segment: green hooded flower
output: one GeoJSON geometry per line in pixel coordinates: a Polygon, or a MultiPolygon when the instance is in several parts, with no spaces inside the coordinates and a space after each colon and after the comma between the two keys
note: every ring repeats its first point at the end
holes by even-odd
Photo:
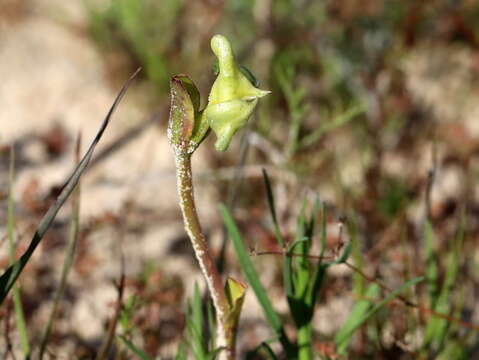
{"type": "Polygon", "coordinates": [[[220,151],[225,151],[228,147],[232,137],[238,129],[246,125],[248,119],[251,115],[260,97],[266,96],[269,92],[255,87],[249,79],[253,76],[241,68],[235,63],[234,56],[229,42],[223,35],[215,35],[211,41],[211,47],[218,59],[219,73],[212,87],[208,100],[208,105],[200,111],[200,93],[189,77],[182,74],[171,77],[171,97],[170,116],[168,130],[168,136],[174,151],[178,154],[192,154],[208,134],[209,128],[213,130],[217,137],[215,148],[220,151]]]}
{"type": "Polygon", "coordinates": [[[268,94],[269,91],[262,90],[255,87],[236,64],[231,46],[228,40],[223,35],[215,35],[211,41],[211,47],[218,59],[219,67],[219,74],[212,87],[209,97],[207,106],[204,110],[203,114],[206,118],[209,125],[215,133],[217,137],[215,148],[220,151],[224,151],[228,148],[232,137],[238,129],[246,125],[247,122],[257,104],[258,99],[268,94]]]}

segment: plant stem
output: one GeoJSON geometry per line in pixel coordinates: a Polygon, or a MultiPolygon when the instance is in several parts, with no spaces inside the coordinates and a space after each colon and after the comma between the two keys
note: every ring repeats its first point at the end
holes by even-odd
{"type": "Polygon", "coordinates": [[[313,360],[312,345],[311,340],[312,334],[311,323],[307,323],[298,328],[297,336],[298,348],[298,360],[313,360]]]}
{"type": "Polygon", "coordinates": [[[229,331],[225,325],[227,316],[229,312],[229,306],[224,289],[222,280],[211,254],[200,224],[195,205],[192,179],[191,164],[191,155],[184,153],[175,153],[177,181],[177,185],[182,213],[186,231],[191,241],[194,251],[202,272],[205,278],[212,301],[216,311],[217,323],[217,329],[216,348],[224,347],[227,350],[220,353],[220,358],[234,359],[234,335],[229,331]]]}

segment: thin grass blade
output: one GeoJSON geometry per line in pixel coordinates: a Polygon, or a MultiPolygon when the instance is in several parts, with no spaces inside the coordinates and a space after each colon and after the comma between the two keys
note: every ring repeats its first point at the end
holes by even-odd
{"type": "Polygon", "coordinates": [[[205,342],[203,336],[203,328],[204,324],[203,319],[203,314],[201,298],[201,294],[197,283],[195,283],[192,305],[191,306],[190,318],[187,320],[188,326],[190,330],[190,340],[193,350],[196,359],[206,359],[207,350],[205,347],[205,342]]]}
{"type": "Polygon", "coordinates": [[[366,290],[364,298],[356,302],[348,318],[339,331],[336,333],[335,340],[337,347],[337,352],[340,354],[344,353],[346,349],[350,343],[354,335],[354,331],[357,327],[358,322],[360,322],[371,308],[375,304],[369,299],[374,299],[379,295],[380,289],[379,285],[375,284],[371,284],[366,290]]]}
{"type": "Polygon", "coordinates": [[[322,283],[329,265],[323,263],[323,257],[326,250],[327,244],[327,217],[326,208],[324,204],[322,204],[321,215],[321,225],[319,241],[320,253],[320,262],[314,271],[312,276],[312,280],[311,295],[313,299],[313,304],[315,303],[317,295],[322,286],[322,283]]]}
{"type": "MultiPolygon", "coordinates": [[[[351,248],[353,262],[358,269],[363,270],[363,260],[358,235],[357,222],[355,218],[352,221],[348,223],[348,230],[350,241],[352,245],[352,250],[351,248]]],[[[361,275],[354,271],[353,276],[353,293],[357,294],[362,295],[366,289],[365,279],[361,275]]]]}
{"type": "Polygon", "coordinates": [[[346,262],[351,252],[352,247],[352,243],[350,240],[345,246],[343,251],[341,255],[337,260],[332,262],[331,264],[340,264],[346,262]]]}
{"type": "MultiPolygon", "coordinates": [[[[15,226],[14,221],[14,204],[13,191],[15,175],[15,155],[14,148],[12,145],[10,152],[9,179],[9,184],[7,206],[7,234],[9,249],[9,258],[10,264],[14,264],[14,252],[15,248],[14,241],[14,230],[15,226]]],[[[13,288],[13,300],[16,317],[16,323],[19,334],[22,351],[25,358],[29,358],[30,354],[30,347],[29,340],[23,307],[21,299],[21,293],[19,285],[15,285],[13,288]]]]}
{"type": "Polygon", "coordinates": [[[318,213],[320,204],[317,197],[314,202],[309,220],[307,220],[303,214],[304,219],[300,219],[299,223],[302,225],[300,230],[307,241],[299,246],[301,256],[297,258],[298,268],[298,274],[296,287],[296,296],[302,299],[303,303],[308,307],[308,313],[309,321],[311,321],[313,313],[313,307],[317,293],[312,292],[312,288],[314,287],[314,277],[316,270],[315,268],[313,272],[311,270],[312,265],[309,257],[313,239],[316,222],[316,218],[318,213]]]}
{"type": "Polygon", "coordinates": [[[270,180],[266,170],[263,167],[262,172],[265,186],[266,190],[268,205],[273,223],[275,236],[280,246],[283,247],[285,246],[285,243],[281,233],[277,219],[274,197],[270,180]]]}
{"type": "Polygon", "coordinates": [[[393,291],[366,312],[355,318],[354,324],[349,325],[348,329],[340,333],[340,336],[336,336],[335,341],[338,346],[347,342],[349,338],[353,335],[356,330],[360,327],[385,305],[396,297],[400,295],[403,291],[410,287],[415,285],[424,280],[424,277],[418,277],[408,281],[395,290],[393,291]]]}
{"type": "Polygon", "coordinates": [[[212,351],[207,355],[206,360],[215,360],[220,353],[220,352],[224,350],[223,348],[219,348],[212,351]]]}
{"type": "Polygon", "coordinates": [[[293,256],[292,255],[297,247],[302,243],[308,241],[305,239],[300,239],[294,241],[289,248],[284,254],[283,259],[283,284],[285,291],[285,293],[288,299],[294,299],[295,297],[296,282],[294,278],[293,256]]]}
{"type": "Polygon", "coordinates": [[[259,277],[250,258],[236,224],[228,210],[222,203],[219,208],[225,224],[225,226],[231,239],[243,273],[254,292],[262,308],[269,325],[278,337],[287,352],[291,345],[285,334],[281,320],[275,311],[265,289],[259,280],[259,277]]]}
{"type": "MultiPolygon", "coordinates": [[[[435,304],[434,311],[443,314],[450,313],[452,308],[451,301],[451,297],[454,286],[456,282],[460,264],[462,251],[462,246],[464,238],[464,223],[462,218],[461,220],[458,232],[453,244],[453,247],[447,255],[446,268],[446,275],[439,295],[435,304]]],[[[436,317],[432,317],[427,324],[424,339],[424,347],[432,346],[433,351],[437,351],[442,348],[446,340],[447,335],[450,323],[448,320],[436,317]]]]}
{"type": "MultiPolygon", "coordinates": [[[[207,317],[209,333],[211,334],[215,334],[216,332],[216,321],[214,313],[213,304],[209,301],[206,302],[207,313],[207,317]]],[[[210,349],[214,349],[216,345],[215,342],[215,338],[214,336],[210,336],[208,347],[210,349]]]]}
{"type": "Polygon", "coordinates": [[[143,360],[154,360],[154,359],[150,357],[147,353],[135,346],[132,342],[122,335],[117,336],[121,341],[138,359],[143,360]]]}
{"type": "Polygon", "coordinates": [[[320,240],[320,244],[319,244],[321,251],[320,249],[321,262],[323,257],[326,250],[327,244],[327,212],[326,207],[323,203],[322,205],[321,214],[321,225],[320,240]]]}
{"type": "Polygon", "coordinates": [[[342,114],[338,116],[330,122],[325,124],[321,126],[310,134],[303,138],[300,144],[300,148],[304,148],[312,145],[321,139],[325,135],[329,132],[334,130],[348,123],[366,111],[366,107],[362,104],[357,105],[352,107],[347,110],[342,114]]]}
{"type": "MultiPolygon", "coordinates": [[[[60,302],[63,296],[67,281],[68,275],[72,266],[77,242],[79,238],[80,220],[80,180],[72,196],[72,215],[70,223],[70,234],[64,261],[59,285],[54,298],[53,307],[41,342],[39,354],[39,359],[42,360],[44,355],[53,326],[60,302]]],[[[79,134],[76,146],[76,153],[77,163],[79,163],[81,141],[81,137],[79,134]]]]}
{"type": "Polygon", "coordinates": [[[314,233],[316,226],[316,219],[321,207],[321,204],[318,196],[314,201],[309,221],[307,222],[306,231],[306,236],[312,239],[314,235],[314,233]]]}
{"type": "Polygon", "coordinates": [[[438,280],[438,272],[437,257],[434,250],[434,242],[435,236],[434,231],[431,224],[428,219],[425,224],[424,235],[424,239],[426,262],[426,282],[429,296],[429,300],[431,308],[434,308],[436,302],[439,295],[438,280]]]}
{"type": "Polygon", "coordinates": [[[309,240],[304,238],[295,241],[284,255],[283,260],[283,281],[290,312],[297,326],[304,324],[305,320],[311,317],[311,309],[306,307],[304,296],[305,287],[309,284],[303,284],[297,274],[300,271],[295,271],[293,263],[293,254],[296,248],[302,248],[309,240]]]}
{"type": "Polygon", "coordinates": [[[305,213],[305,202],[298,219],[298,226],[296,238],[302,240],[298,242],[298,246],[300,256],[295,256],[296,270],[296,276],[292,276],[295,281],[295,294],[296,298],[305,298],[310,281],[310,271],[308,254],[312,243],[312,239],[308,231],[309,221],[307,221],[305,213]]]}
{"type": "Polygon", "coordinates": [[[96,146],[100,140],[109,123],[114,112],[127,90],[132,81],[141,69],[138,69],[129,79],[121,89],[105,118],[99,130],[89,148],[87,152],[66,182],[60,194],[44,216],[40,222],[34,235],[27,249],[21,257],[13,264],[7,268],[0,278],[0,304],[3,302],[19,276],[28,262],[36,248],[53,222],[54,219],[60,209],[72,192],[77,184],[81,176],[86,169],[90,161],[96,146]]]}
{"type": "Polygon", "coordinates": [[[259,280],[259,277],[249,256],[249,254],[244,244],[243,240],[235,223],[228,210],[224,205],[220,205],[220,211],[223,217],[224,222],[234,246],[234,248],[239,260],[241,268],[250,285],[253,289],[264,312],[266,318],[270,325],[276,333],[280,332],[282,329],[282,324],[279,317],[273,308],[272,304],[263,286],[259,280]]]}
{"type": "Polygon", "coordinates": [[[267,355],[270,360],[278,360],[278,358],[268,343],[264,342],[262,342],[259,347],[255,350],[255,352],[259,352],[263,349],[263,353],[267,355]]]}
{"type": "Polygon", "coordinates": [[[186,360],[187,358],[187,351],[186,349],[187,347],[184,341],[181,341],[178,346],[175,357],[175,360],[186,360]]]}

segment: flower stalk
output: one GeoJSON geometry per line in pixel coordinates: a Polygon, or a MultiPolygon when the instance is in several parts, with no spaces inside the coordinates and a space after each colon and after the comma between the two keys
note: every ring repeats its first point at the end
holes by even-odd
{"type": "Polygon", "coordinates": [[[226,329],[224,325],[229,308],[221,277],[217,269],[204,235],[201,226],[197,213],[194,198],[191,167],[191,154],[177,154],[175,157],[178,193],[180,200],[180,204],[186,231],[191,241],[198,263],[205,278],[212,301],[216,311],[217,323],[217,329],[216,346],[225,348],[231,351],[235,349],[228,349],[226,329]]]}
{"type": "Polygon", "coordinates": [[[212,129],[217,137],[215,148],[220,151],[226,151],[234,134],[245,125],[257,104],[259,98],[269,93],[255,87],[235,62],[230,43],[224,36],[216,35],[211,40],[212,50],[218,58],[219,74],[212,87],[207,106],[200,111],[200,95],[195,85],[186,75],[176,75],[171,80],[171,98],[170,117],[168,125],[168,138],[174,154],[175,160],[179,200],[186,231],[191,241],[198,263],[206,281],[216,314],[217,322],[216,347],[225,350],[220,352],[219,359],[235,359],[235,338],[241,310],[246,290],[246,285],[233,279],[228,279],[224,287],[222,280],[202,230],[195,205],[191,165],[191,156],[212,129]]]}

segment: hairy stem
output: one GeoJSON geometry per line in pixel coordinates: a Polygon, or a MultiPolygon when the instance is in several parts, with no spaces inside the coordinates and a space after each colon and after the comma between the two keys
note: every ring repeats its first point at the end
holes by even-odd
{"type": "Polygon", "coordinates": [[[194,251],[202,272],[206,280],[209,291],[216,311],[217,323],[217,330],[216,347],[222,347],[226,348],[226,352],[223,351],[219,358],[234,359],[234,346],[225,324],[227,315],[229,312],[229,306],[224,289],[222,280],[211,254],[200,224],[195,205],[192,179],[191,164],[191,154],[175,154],[176,166],[177,184],[181,208],[186,231],[192,243],[194,251]]]}

